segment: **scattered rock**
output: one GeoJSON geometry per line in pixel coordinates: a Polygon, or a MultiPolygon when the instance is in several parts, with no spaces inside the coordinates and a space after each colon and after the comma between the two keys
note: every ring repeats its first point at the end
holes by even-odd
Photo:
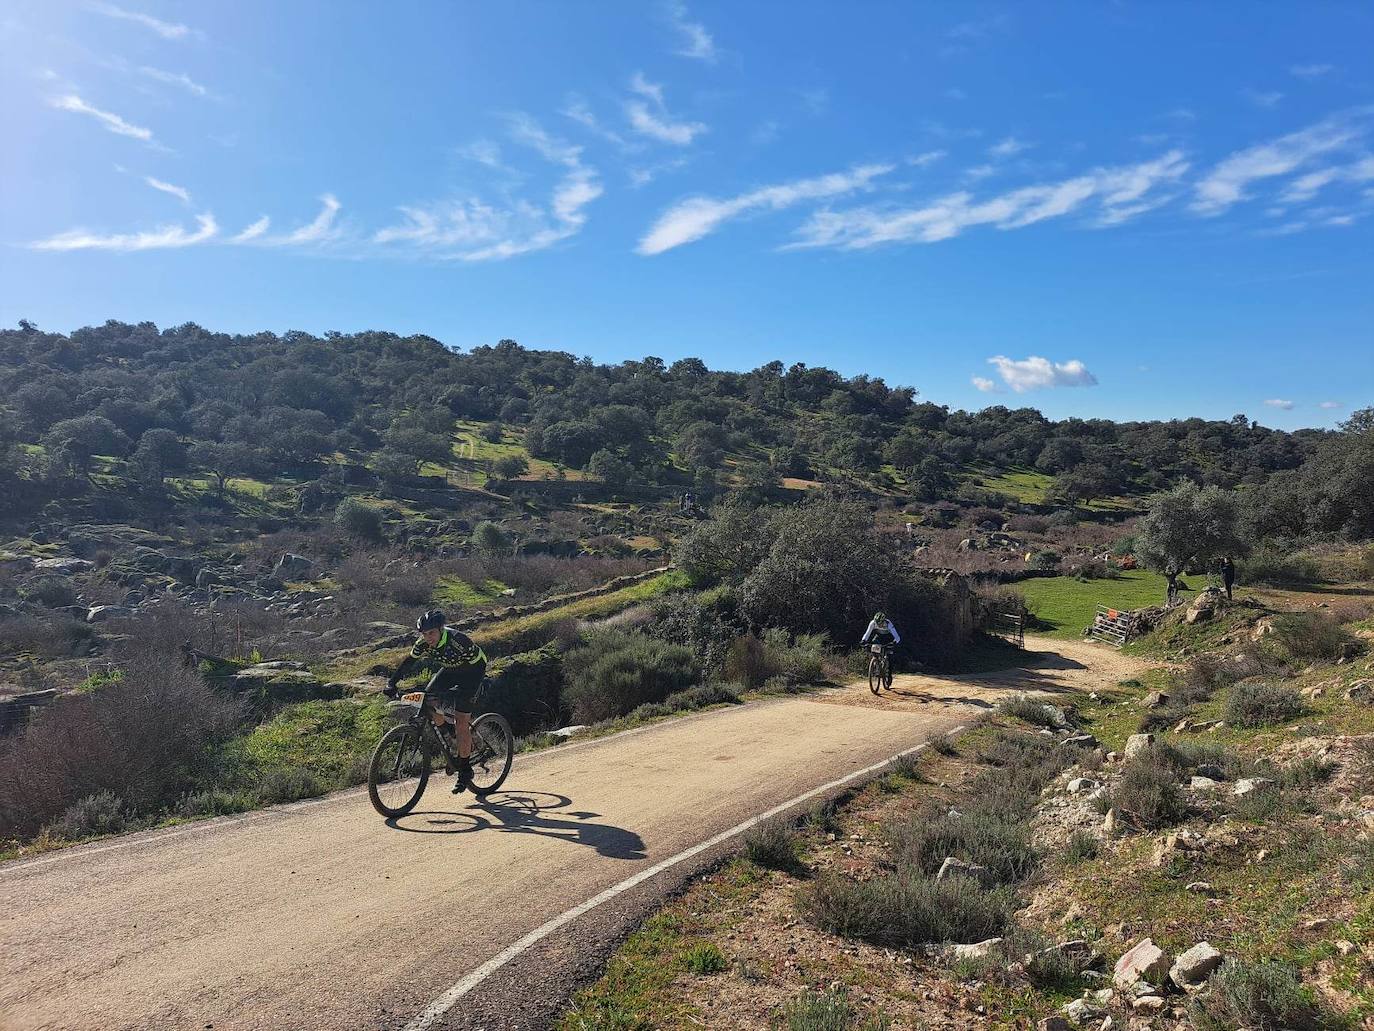
{"type": "Polygon", "coordinates": [[[1202,851],[1207,846],[1207,839],[1198,833],[1184,829],[1167,835],[1156,842],[1153,857],[1154,866],[1164,866],[1170,857],[1178,853],[1194,853],[1202,851]]]}
{"type": "Polygon", "coordinates": [[[9,551],[0,551],[0,571],[14,573],[22,573],[34,569],[35,561],[32,557],[9,551]]]}
{"type": "Polygon", "coordinates": [[[1348,699],[1363,704],[1370,705],[1374,704],[1374,686],[1371,682],[1362,680],[1351,684],[1346,692],[1348,699]]]}
{"type": "Polygon", "coordinates": [[[1042,1019],[1036,1024],[1037,1031],[1072,1031],[1073,1027],[1065,1018],[1058,1015],[1054,1015],[1042,1019]]]}
{"type": "Polygon", "coordinates": [[[1064,739],[1064,744],[1087,749],[1095,748],[1099,746],[1099,742],[1093,735],[1084,733],[1070,736],[1064,739]]]}
{"type": "Polygon", "coordinates": [[[967,876],[981,881],[989,880],[989,872],[986,867],[976,864],[966,862],[953,857],[947,857],[934,878],[938,881],[948,879],[955,876],[967,876]]]}
{"type": "Polygon", "coordinates": [[[134,610],[130,607],[119,605],[99,605],[90,608],[86,614],[86,621],[90,623],[100,623],[113,618],[124,618],[134,614],[134,610]]]}
{"type": "Polygon", "coordinates": [[[1193,946],[1178,957],[1169,972],[1169,978],[1176,985],[1185,990],[1203,984],[1223,962],[1223,956],[1207,942],[1203,941],[1193,946]]]}
{"type": "Polygon", "coordinates": [[[955,960],[980,960],[995,956],[1004,939],[998,937],[994,937],[975,944],[954,944],[949,946],[948,955],[955,960]]]}
{"type": "Polygon", "coordinates": [[[1205,895],[1211,895],[1213,892],[1213,886],[1210,882],[1202,881],[1196,881],[1188,884],[1185,889],[1190,892],[1205,895]]]}
{"type": "Polygon", "coordinates": [[[303,556],[290,553],[283,553],[275,563],[273,571],[276,577],[288,579],[298,579],[312,571],[315,563],[303,556]]]}
{"type": "Polygon", "coordinates": [[[1155,735],[1148,733],[1130,735],[1127,742],[1124,755],[1127,761],[1149,750],[1155,742],[1155,735]]]}
{"type": "Polygon", "coordinates": [[[1082,777],[1078,777],[1070,780],[1067,785],[1067,789],[1070,794],[1075,794],[1092,791],[1101,786],[1099,782],[1090,778],[1082,777]]]}
{"type": "Polygon", "coordinates": [[[1061,1011],[1074,1026],[1083,1027],[1101,1020],[1106,1015],[1106,1011],[1100,1006],[1086,999],[1081,998],[1068,1003],[1061,1011]]]}
{"type": "Polygon", "coordinates": [[[1154,691],[1145,696],[1142,703],[1147,709],[1156,709],[1164,707],[1168,702],[1170,697],[1167,693],[1160,691],[1154,691]]]}
{"type": "Polygon", "coordinates": [[[1233,791],[1234,797],[1244,797],[1278,789],[1275,780],[1261,777],[1243,779],[1236,782],[1233,791]]]}
{"type": "Polygon", "coordinates": [[[1166,1008],[1167,1002],[1163,997],[1151,994],[1138,997],[1132,1000],[1131,1007],[1133,1011],[1152,1015],[1160,1013],[1166,1008]]]}
{"type": "Polygon", "coordinates": [[[1111,808],[1105,815],[1102,826],[1102,831],[1106,837],[1113,837],[1122,831],[1120,816],[1115,808],[1111,808]]]}
{"type": "Polygon", "coordinates": [[[1221,785],[1217,781],[1209,777],[1201,776],[1193,776],[1190,780],[1189,785],[1190,789],[1196,791],[1209,791],[1217,788],[1221,785]]]}
{"type": "Polygon", "coordinates": [[[68,576],[87,571],[94,568],[94,562],[77,558],[48,558],[34,561],[32,568],[36,571],[40,571],[63,576],[68,576]]]}
{"type": "Polygon", "coordinates": [[[1149,938],[1145,938],[1120,957],[1113,970],[1113,980],[1118,988],[1126,989],[1143,980],[1153,983],[1161,982],[1168,972],[1172,964],[1169,956],[1149,938]]]}

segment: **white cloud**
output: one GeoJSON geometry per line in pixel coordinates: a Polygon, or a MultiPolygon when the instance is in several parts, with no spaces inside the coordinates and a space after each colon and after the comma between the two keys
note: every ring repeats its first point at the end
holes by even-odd
{"type": "Polygon", "coordinates": [[[1339,401],[1327,400],[1319,403],[1318,407],[1324,410],[1336,410],[1344,407],[1344,403],[1339,401]]]}
{"type": "Polygon", "coordinates": [[[697,136],[707,131],[707,126],[702,123],[675,121],[668,112],[664,100],[662,86],[646,80],[641,73],[636,72],[631,83],[631,90],[642,98],[625,102],[625,111],[631,125],[637,133],[665,143],[681,146],[690,145],[697,136]]]}
{"type": "Polygon", "coordinates": [[[1287,411],[1291,410],[1295,407],[1295,403],[1290,400],[1274,398],[1275,399],[1267,399],[1263,401],[1264,405],[1287,411]]]}
{"type": "Polygon", "coordinates": [[[1295,65],[1289,67],[1290,73],[1301,78],[1316,78],[1327,74],[1333,70],[1333,66],[1329,64],[1315,63],[1311,64],[1295,65]]]}
{"type": "Polygon", "coordinates": [[[1008,137],[988,148],[987,154],[995,158],[1003,158],[1010,157],[1022,152],[1032,146],[1013,137],[1008,137]]]}
{"type": "Polygon", "coordinates": [[[461,157],[494,169],[503,168],[500,149],[498,144],[490,140],[478,140],[457,149],[457,154],[461,157]]]}
{"type": "Polygon", "coordinates": [[[184,247],[206,242],[217,234],[218,227],[212,215],[207,213],[196,216],[197,229],[189,231],[182,225],[165,225],[151,231],[129,234],[99,235],[83,229],[73,229],[44,240],[29,244],[33,249],[55,251],[95,250],[132,251],[184,247]]]}
{"type": "Polygon", "coordinates": [[[1103,168],[1055,183],[1023,187],[978,202],[969,191],[958,191],[917,208],[863,208],[839,212],[827,210],[815,213],[799,232],[795,248],[830,247],[846,250],[862,249],[887,244],[916,242],[931,243],[951,238],[974,226],[991,225],[1007,231],[1071,213],[1091,200],[1097,200],[1097,225],[1118,225],[1163,202],[1152,191],[1174,184],[1189,168],[1180,151],[1172,151],[1157,159],[1130,166],[1103,168]]]}
{"type": "Polygon", "coordinates": [[[1339,182],[1362,183],[1374,180],[1374,157],[1365,157],[1350,164],[1323,168],[1300,176],[1292,181],[1281,196],[1281,200],[1286,203],[1299,203],[1310,199],[1325,186],[1339,182]]]}
{"type": "Polygon", "coordinates": [[[1288,174],[1322,155],[1345,147],[1360,136],[1364,131],[1339,118],[1331,118],[1303,130],[1234,153],[1215,166],[1209,174],[1195,185],[1195,198],[1192,207],[1195,212],[1208,216],[1220,214],[1238,202],[1248,199],[1245,190],[1251,182],[1288,174]]]}
{"type": "Polygon", "coordinates": [[[974,166],[966,170],[964,174],[968,179],[976,181],[989,177],[995,174],[996,170],[992,164],[983,164],[982,165],[974,166]]]}
{"type": "Polygon", "coordinates": [[[1244,97],[1257,106],[1265,108],[1274,108],[1283,98],[1284,94],[1279,91],[1258,91],[1251,89],[1245,89],[1241,91],[1244,97]]]}
{"type": "Polygon", "coordinates": [[[270,225],[270,218],[264,215],[252,223],[239,233],[232,237],[230,243],[246,243],[257,239],[265,234],[270,225]]]}
{"type": "Polygon", "coordinates": [[[673,52],[680,56],[711,62],[715,61],[718,55],[713,37],[703,24],[689,20],[686,5],[678,0],[671,0],[667,5],[668,18],[673,27],[681,35],[681,46],[673,52]]]}
{"type": "Polygon", "coordinates": [[[69,94],[51,99],[52,106],[65,111],[87,115],[96,119],[113,133],[130,137],[146,142],[151,142],[153,137],[152,131],[129,123],[117,115],[96,108],[88,104],[80,97],[74,94],[69,94]]]}
{"type": "Polygon", "coordinates": [[[979,391],[993,393],[1001,392],[1001,389],[995,381],[985,377],[973,376],[970,381],[979,391]]]}
{"type": "Polygon", "coordinates": [[[178,198],[184,203],[188,204],[192,201],[189,192],[184,188],[148,176],[143,178],[147,185],[156,190],[169,194],[178,198]]]}
{"type": "Polygon", "coordinates": [[[924,168],[941,160],[947,156],[947,152],[941,149],[926,152],[907,158],[906,163],[910,166],[920,168],[924,168]]]}
{"type": "Polygon", "coordinates": [[[177,86],[197,96],[204,97],[209,95],[207,88],[193,80],[184,73],[175,73],[147,66],[141,66],[138,71],[143,75],[163,83],[177,86]]]}
{"type": "MultiPolygon", "coordinates": [[[[1080,360],[1073,359],[1060,364],[1035,355],[1019,361],[1000,355],[988,359],[988,363],[994,367],[1004,383],[1017,393],[1046,388],[1063,387],[1094,386],[1098,381],[1080,360]]],[[[975,383],[981,389],[989,389],[980,385],[991,381],[984,379],[979,383],[976,378],[975,383]]]]}
{"type": "Polygon", "coordinates": [[[640,241],[636,249],[641,255],[655,255],[702,238],[715,231],[726,222],[754,210],[779,210],[803,201],[834,197],[869,188],[872,180],[893,170],[894,166],[889,164],[856,166],[849,171],[765,187],[728,199],[695,197],[682,201],[664,212],[640,241]]]}
{"type": "Polygon", "coordinates": [[[375,232],[371,242],[386,246],[405,244],[436,258],[467,261],[500,260],[548,248],[578,233],[587,222],[586,208],[604,192],[596,170],[581,163],[581,149],[552,137],[533,120],[521,114],[512,119],[511,136],[516,141],[535,150],[548,161],[565,169],[553,188],[547,208],[520,198],[498,205],[474,196],[453,198],[424,205],[401,206],[402,223],[375,232]]]}
{"type": "Polygon", "coordinates": [[[614,144],[624,150],[637,149],[639,144],[629,145],[624,137],[603,125],[592,111],[584,99],[573,94],[560,113],[581,125],[590,131],[614,144]]]}
{"type": "Polygon", "coordinates": [[[201,36],[201,32],[183,24],[167,22],[143,13],[127,10],[108,3],[96,2],[89,5],[91,10],[113,18],[135,22],[151,30],[166,39],[182,39],[192,35],[201,36]]]}
{"type": "Polygon", "coordinates": [[[958,101],[966,100],[968,95],[965,91],[957,87],[950,87],[945,90],[944,94],[947,99],[958,101]]]}
{"type": "Polygon", "coordinates": [[[338,200],[331,194],[327,193],[321,196],[321,209],[313,221],[282,236],[266,240],[270,245],[289,246],[316,243],[334,238],[337,234],[333,227],[334,221],[341,206],[338,200]]]}

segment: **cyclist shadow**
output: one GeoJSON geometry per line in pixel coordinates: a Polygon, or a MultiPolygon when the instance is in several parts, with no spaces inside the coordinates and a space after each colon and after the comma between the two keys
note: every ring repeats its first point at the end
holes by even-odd
{"type": "Polygon", "coordinates": [[[600,855],[615,859],[632,860],[644,859],[646,855],[643,840],[637,833],[611,824],[594,822],[600,814],[586,811],[561,812],[572,805],[571,799],[561,794],[533,791],[496,793],[476,800],[461,811],[422,811],[386,821],[392,828],[413,833],[450,834],[490,831],[527,834],[552,838],[592,848],[600,855]],[[559,810],[558,819],[544,814],[554,810],[559,810]],[[405,821],[420,821],[423,825],[411,825],[405,821]]]}

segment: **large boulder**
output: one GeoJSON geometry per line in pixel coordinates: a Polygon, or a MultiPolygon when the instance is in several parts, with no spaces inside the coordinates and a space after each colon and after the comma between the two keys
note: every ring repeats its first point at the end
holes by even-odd
{"type": "Polygon", "coordinates": [[[1204,940],[1180,955],[1174,963],[1169,972],[1170,981],[1186,990],[1202,985],[1223,962],[1223,955],[1204,940]]]}
{"type": "Polygon", "coordinates": [[[1148,751],[1153,745],[1155,741],[1154,735],[1149,733],[1138,733],[1130,736],[1125,747],[1124,758],[1130,760],[1148,751]]]}
{"type": "Polygon", "coordinates": [[[35,561],[32,557],[10,551],[0,550],[0,572],[21,573],[31,570],[35,566],[35,561]]]}
{"type": "Polygon", "coordinates": [[[1113,982],[1120,989],[1129,989],[1139,982],[1146,981],[1152,984],[1160,984],[1168,973],[1172,965],[1170,956],[1149,938],[1144,938],[1118,959],[1113,971],[1113,982]]]}
{"type": "Polygon", "coordinates": [[[1242,779],[1236,782],[1233,791],[1235,797],[1246,797],[1252,795],[1257,795],[1278,789],[1277,784],[1273,779],[1262,777],[1256,777],[1242,779]]]}
{"type": "Polygon", "coordinates": [[[314,674],[303,668],[292,668],[300,664],[277,662],[267,662],[242,669],[229,678],[231,688],[258,704],[270,706],[313,700],[342,698],[348,692],[342,683],[323,684],[314,674]]]}
{"type": "Polygon", "coordinates": [[[36,571],[44,572],[60,576],[68,576],[87,571],[94,568],[94,563],[88,560],[72,557],[65,558],[48,558],[35,560],[32,568],[36,571]]]}
{"type": "Polygon", "coordinates": [[[274,575],[281,579],[287,580],[298,579],[309,574],[314,569],[314,564],[309,558],[291,553],[285,553],[277,559],[273,569],[274,575]]]}
{"type": "Polygon", "coordinates": [[[86,621],[90,623],[100,623],[111,619],[128,617],[133,615],[135,610],[130,607],[122,605],[98,605],[90,608],[86,614],[86,621]]]}

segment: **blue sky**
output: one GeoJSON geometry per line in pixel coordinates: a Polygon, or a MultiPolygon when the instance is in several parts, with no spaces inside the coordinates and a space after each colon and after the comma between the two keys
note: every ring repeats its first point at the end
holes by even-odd
{"type": "Polygon", "coordinates": [[[239,331],[384,329],[428,333],[459,348],[506,338],[608,360],[699,355],[715,368],[750,368],[774,358],[879,375],[953,407],[1031,404],[1053,417],[1161,418],[1247,414],[1270,426],[1329,425],[1374,399],[1374,6],[1335,4],[596,3],[106,2],[10,1],[0,13],[0,322],[64,330],[113,318],[239,331]]]}

